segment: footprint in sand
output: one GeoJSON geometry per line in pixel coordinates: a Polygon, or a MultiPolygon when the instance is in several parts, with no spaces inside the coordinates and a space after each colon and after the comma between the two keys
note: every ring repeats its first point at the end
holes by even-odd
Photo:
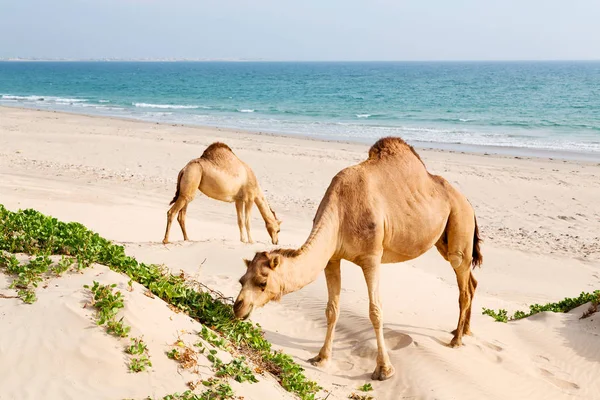
{"type": "MultiPolygon", "coordinates": [[[[500,363],[503,362],[503,358],[499,355],[495,353],[491,353],[478,344],[474,345],[488,358],[492,361],[496,363],[500,363]]],[[[496,346],[489,343],[483,342],[484,346],[498,352],[502,350],[503,349],[498,346],[496,346]],[[501,350],[499,350],[495,349],[497,348],[501,350]],[[496,348],[492,347],[495,346],[496,348]]]]}
{"type": "Polygon", "coordinates": [[[354,368],[355,364],[351,362],[345,361],[338,361],[340,362],[335,362],[335,369],[346,372],[346,371],[350,371],[354,368]]]}
{"type": "Polygon", "coordinates": [[[481,342],[487,347],[491,349],[499,352],[504,350],[502,347],[489,342],[483,341],[481,342]]]}
{"type": "Polygon", "coordinates": [[[406,347],[413,343],[413,339],[408,335],[398,332],[392,330],[384,332],[384,338],[386,343],[390,350],[398,350],[406,347]]]}
{"type": "Polygon", "coordinates": [[[551,372],[545,369],[541,368],[540,367],[540,371],[543,377],[547,379],[549,382],[558,387],[562,389],[578,389],[581,387],[575,383],[571,382],[558,378],[551,372]]]}
{"type": "MultiPolygon", "coordinates": [[[[413,343],[413,339],[408,335],[394,331],[388,330],[384,332],[384,339],[389,351],[399,350],[408,346],[413,343]]],[[[356,357],[371,358],[376,357],[377,353],[377,347],[375,339],[358,342],[352,347],[351,354],[356,357]]]]}
{"type": "Polygon", "coordinates": [[[352,347],[351,354],[353,356],[363,358],[372,358],[376,357],[377,353],[377,349],[375,340],[366,340],[356,344],[356,345],[352,347]]]}

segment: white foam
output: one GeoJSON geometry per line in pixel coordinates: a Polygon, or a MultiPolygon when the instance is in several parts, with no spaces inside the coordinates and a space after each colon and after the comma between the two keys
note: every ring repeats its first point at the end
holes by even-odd
{"type": "Polygon", "coordinates": [[[17,101],[21,100],[30,101],[43,101],[45,97],[41,96],[32,95],[30,96],[26,96],[6,95],[2,95],[2,99],[7,100],[13,100],[17,101]]]}
{"type": "Polygon", "coordinates": [[[87,102],[87,100],[83,99],[67,98],[53,97],[49,97],[45,99],[49,100],[54,101],[58,103],[72,103],[87,102]]]}
{"type": "Polygon", "coordinates": [[[140,103],[132,103],[133,106],[143,108],[148,108],[169,109],[195,109],[200,108],[200,106],[192,105],[176,105],[162,104],[140,103]]]}
{"type": "Polygon", "coordinates": [[[74,103],[86,102],[89,101],[85,99],[69,98],[64,98],[52,96],[28,95],[30,96],[8,95],[2,95],[1,99],[5,100],[22,101],[47,101],[64,104],[63,103],[69,104],[74,103]]]}
{"type": "Polygon", "coordinates": [[[253,109],[240,109],[237,111],[244,113],[252,113],[256,111],[253,109]]]}
{"type": "Polygon", "coordinates": [[[356,114],[356,117],[361,118],[368,118],[372,115],[370,114],[356,114]]]}
{"type": "Polygon", "coordinates": [[[99,100],[99,103],[108,103],[111,101],[109,100],[99,100]]]}

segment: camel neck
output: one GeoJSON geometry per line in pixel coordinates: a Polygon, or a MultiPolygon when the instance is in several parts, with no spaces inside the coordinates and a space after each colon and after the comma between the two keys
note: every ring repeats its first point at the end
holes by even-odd
{"type": "Polygon", "coordinates": [[[335,218],[331,215],[326,213],[313,225],[313,228],[305,243],[297,250],[295,254],[287,258],[287,269],[285,278],[286,286],[285,284],[284,294],[290,293],[298,290],[314,281],[325,268],[334,254],[337,247],[337,226],[335,218]]]}
{"type": "Polygon", "coordinates": [[[271,209],[267,201],[261,191],[258,196],[255,199],[255,203],[262,217],[265,222],[273,221],[275,218],[271,209]]]}

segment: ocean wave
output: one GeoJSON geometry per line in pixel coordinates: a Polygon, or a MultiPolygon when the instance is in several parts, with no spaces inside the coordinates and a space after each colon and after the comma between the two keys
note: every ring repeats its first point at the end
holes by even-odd
{"type": "Polygon", "coordinates": [[[112,107],[102,106],[98,106],[95,108],[101,110],[118,111],[124,111],[125,109],[126,108],[118,107],[112,107]]]}
{"type": "Polygon", "coordinates": [[[133,106],[141,108],[148,108],[169,109],[196,109],[200,108],[200,106],[194,105],[175,105],[163,104],[141,103],[132,103],[133,106]]]}
{"type": "Polygon", "coordinates": [[[29,101],[43,101],[45,98],[42,96],[37,96],[33,95],[27,96],[7,95],[2,95],[1,99],[5,100],[9,100],[22,101],[22,100],[29,101]]]}
{"type": "Polygon", "coordinates": [[[256,111],[253,109],[238,109],[239,112],[246,113],[252,113],[256,111]]]}
{"type": "Polygon", "coordinates": [[[46,100],[54,101],[58,103],[81,103],[89,101],[85,99],[68,98],[52,97],[50,97],[46,100]]]}
{"type": "Polygon", "coordinates": [[[110,103],[110,100],[101,100],[103,99],[99,100],[99,103],[110,103]]]}
{"type": "Polygon", "coordinates": [[[367,118],[371,117],[371,114],[356,114],[356,117],[359,118],[367,118]]]}
{"type": "Polygon", "coordinates": [[[25,96],[17,95],[2,95],[1,99],[5,100],[22,101],[48,101],[58,103],[75,103],[86,102],[89,101],[85,99],[71,98],[65,98],[53,96],[29,95],[25,96]]]}

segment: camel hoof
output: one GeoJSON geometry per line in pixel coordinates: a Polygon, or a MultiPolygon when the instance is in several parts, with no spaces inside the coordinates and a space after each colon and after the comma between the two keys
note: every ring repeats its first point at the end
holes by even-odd
{"type": "Polygon", "coordinates": [[[308,362],[314,366],[319,367],[324,367],[328,365],[329,359],[330,358],[326,358],[319,355],[316,356],[308,360],[308,362]]]}
{"type": "MultiPolygon", "coordinates": [[[[466,329],[463,333],[463,335],[472,336],[473,334],[470,329],[466,329]]],[[[456,335],[457,333],[457,329],[456,329],[451,332],[452,335],[456,335]]]]}
{"type": "Polygon", "coordinates": [[[386,380],[392,377],[395,373],[395,368],[391,365],[378,365],[371,376],[372,380],[377,380],[381,381],[386,380]]]}
{"type": "Polygon", "coordinates": [[[170,242],[166,239],[165,239],[161,242],[166,245],[167,244],[170,242]]]}
{"type": "Polygon", "coordinates": [[[462,346],[463,344],[461,339],[455,336],[451,341],[448,347],[455,348],[462,346]]]}

